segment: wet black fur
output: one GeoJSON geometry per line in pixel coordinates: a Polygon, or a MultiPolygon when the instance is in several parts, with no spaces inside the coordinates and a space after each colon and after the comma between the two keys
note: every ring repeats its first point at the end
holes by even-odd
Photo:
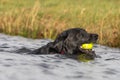
{"type": "Polygon", "coordinates": [[[94,51],[87,52],[79,47],[81,46],[81,45],[85,43],[91,43],[89,42],[95,43],[97,41],[98,37],[98,35],[96,34],[89,33],[84,30],[85,29],[77,28],[71,28],[73,29],[69,29],[65,31],[58,35],[54,42],[51,42],[44,46],[40,47],[40,48],[35,50],[29,53],[32,54],[61,54],[63,51],[64,55],[68,55],[73,56],[81,54],[87,54],[92,58],[94,58],[96,56],[94,51]]]}

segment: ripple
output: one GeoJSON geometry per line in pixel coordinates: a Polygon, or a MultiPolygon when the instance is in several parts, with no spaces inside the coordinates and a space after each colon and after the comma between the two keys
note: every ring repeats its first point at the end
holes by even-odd
{"type": "Polygon", "coordinates": [[[25,55],[21,53],[26,53],[30,51],[38,48],[46,44],[52,40],[36,39],[37,40],[32,39],[29,39],[17,36],[10,36],[2,34],[0,34],[0,80],[13,80],[14,77],[14,80],[56,80],[119,80],[120,72],[120,66],[119,68],[120,60],[120,49],[116,48],[112,48],[96,44],[95,43],[94,50],[95,50],[97,55],[101,56],[101,58],[97,58],[93,61],[85,62],[79,62],[75,60],[70,59],[64,56],[58,55],[59,54],[53,55],[25,55]]]}

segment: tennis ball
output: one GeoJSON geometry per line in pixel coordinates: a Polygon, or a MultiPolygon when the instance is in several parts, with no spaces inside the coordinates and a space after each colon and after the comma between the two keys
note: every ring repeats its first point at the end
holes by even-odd
{"type": "Polygon", "coordinates": [[[87,44],[82,44],[81,48],[84,49],[92,49],[93,47],[93,43],[85,43],[87,44]]]}

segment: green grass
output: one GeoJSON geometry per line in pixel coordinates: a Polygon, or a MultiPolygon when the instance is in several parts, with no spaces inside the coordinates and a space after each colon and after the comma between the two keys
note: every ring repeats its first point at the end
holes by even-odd
{"type": "Polygon", "coordinates": [[[99,39],[98,43],[114,47],[120,47],[120,6],[119,8],[120,1],[118,0],[1,0],[0,3],[0,32],[12,35],[20,35],[25,37],[36,38],[50,38],[54,39],[59,33],[66,29],[73,27],[80,27],[84,28],[89,32],[91,32],[99,34],[99,39]]]}

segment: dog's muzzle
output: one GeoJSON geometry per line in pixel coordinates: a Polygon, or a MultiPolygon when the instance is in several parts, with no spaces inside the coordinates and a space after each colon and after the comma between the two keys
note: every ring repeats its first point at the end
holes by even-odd
{"type": "Polygon", "coordinates": [[[93,59],[97,57],[95,53],[96,52],[91,49],[82,49],[80,45],[79,50],[83,53],[81,54],[85,54],[86,55],[86,59],[93,59]]]}

